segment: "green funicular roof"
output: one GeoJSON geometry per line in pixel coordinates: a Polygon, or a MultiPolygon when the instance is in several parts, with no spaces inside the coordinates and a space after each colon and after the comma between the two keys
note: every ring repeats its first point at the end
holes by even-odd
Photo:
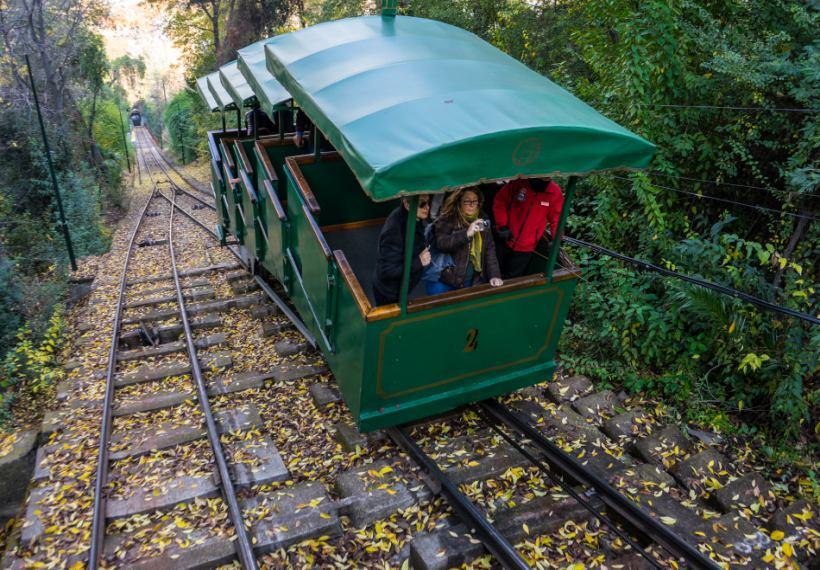
{"type": "Polygon", "coordinates": [[[209,89],[206,76],[196,80],[196,84],[197,90],[207,106],[212,112],[219,110],[219,106],[209,89]]]}
{"type": "Polygon", "coordinates": [[[271,40],[267,39],[255,43],[242,49],[238,50],[238,68],[260,103],[262,110],[270,115],[275,111],[281,108],[283,103],[291,99],[290,93],[271,75],[266,66],[264,44],[271,40]]]}
{"type": "Polygon", "coordinates": [[[230,96],[236,107],[241,109],[246,106],[250,106],[257,100],[254,92],[240,71],[238,66],[238,62],[235,60],[226,64],[219,68],[219,78],[223,86],[230,96]]]}
{"type": "Polygon", "coordinates": [[[562,88],[467,31],[435,21],[410,17],[385,18],[370,16],[328,22],[277,37],[265,44],[267,68],[302,106],[345,159],[371,198],[384,201],[397,195],[449,189],[488,180],[557,174],[581,174],[617,168],[645,168],[654,154],[654,145],[610,120],[562,88]]]}
{"type": "Polygon", "coordinates": [[[219,110],[225,111],[236,108],[235,104],[230,95],[221,82],[218,70],[206,76],[207,83],[209,90],[218,106],[219,110]]]}

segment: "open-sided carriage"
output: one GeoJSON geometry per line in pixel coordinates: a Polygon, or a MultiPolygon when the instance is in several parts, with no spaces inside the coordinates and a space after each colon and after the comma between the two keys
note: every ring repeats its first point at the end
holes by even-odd
{"type": "MultiPolygon", "coordinates": [[[[363,431],[430,416],[468,402],[503,394],[550,378],[555,368],[555,351],[580,271],[571,264],[557,265],[560,243],[542,240],[525,276],[508,280],[500,288],[481,285],[432,296],[409,290],[409,270],[405,274],[400,303],[375,307],[371,289],[380,227],[400,198],[481,185],[490,201],[499,181],[521,177],[569,176],[558,233],[563,230],[578,176],[613,168],[645,168],[655,149],[650,143],[609,120],[555,84],[466,31],[428,19],[377,16],[346,19],[314,26],[254,44],[255,64],[240,51],[240,73],[258,98],[264,82],[276,81],[316,124],[315,140],[325,136],[337,151],[302,154],[283,135],[257,139],[228,132],[211,134],[215,188],[234,198],[222,223],[270,275],[282,284],[328,361],[347,404],[363,431]],[[266,69],[258,61],[259,46],[265,53],[266,69]]],[[[407,234],[414,235],[416,199],[412,199],[407,234]]],[[[410,267],[412,248],[408,242],[404,268],[410,267]]],[[[222,83],[235,81],[225,72],[222,83]]]]}

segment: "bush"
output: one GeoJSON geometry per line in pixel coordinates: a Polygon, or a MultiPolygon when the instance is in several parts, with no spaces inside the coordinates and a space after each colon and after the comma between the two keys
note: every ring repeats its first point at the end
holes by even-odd
{"type": "Polygon", "coordinates": [[[35,342],[33,333],[29,325],[23,326],[17,333],[15,346],[6,353],[0,364],[0,429],[7,427],[11,420],[11,406],[17,393],[23,390],[36,396],[55,384],[62,378],[63,372],[59,362],[59,353],[63,346],[65,331],[65,324],[62,307],[58,306],[54,311],[40,342],[35,342]]]}

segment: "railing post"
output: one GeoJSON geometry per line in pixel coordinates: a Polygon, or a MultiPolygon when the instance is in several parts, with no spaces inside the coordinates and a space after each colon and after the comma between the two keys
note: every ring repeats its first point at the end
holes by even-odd
{"type": "Polygon", "coordinates": [[[321,138],[322,134],[318,127],[319,126],[314,125],[313,137],[314,153],[314,161],[317,162],[321,160],[321,138]]]}
{"type": "Polygon", "coordinates": [[[402,279],[400,293],[400,302],[401,314],[406,314],[408,300],[412,263],[413,251],[418,203],[418,196],[413,196],[409,198],[410,202],[405,235],[404,270],[402,275],[402,279]]]}
{"type": "Polygon", "coordinates": [[[396,16],[398,0],[382,0],[381,5],[381,15],[384,17],[394,17],[396,16]]]}
{"type": "Polygon", "coordinates": [[[553,230],[553,237],[548,260],[547,267],[546,276],[548,280],[552,280],[554,269],[560,249],[564,229],[574,195],[574,192],[578,177],[572,175],[569,179],[559,220],[558,227],[553,230]]]}
{"type": "Polygon", "coordinates": [[[285,112],[282,110],[277,111],[278,117],[278,130],[279,140],[282,141],[284,140],[284,124],[285,112]]]}

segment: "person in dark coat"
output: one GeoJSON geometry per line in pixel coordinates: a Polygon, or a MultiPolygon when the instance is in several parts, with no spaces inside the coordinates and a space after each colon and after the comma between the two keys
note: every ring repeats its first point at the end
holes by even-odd
{"type": "Polygon", "coordinates": [[[446,200],[441,213],[435,224],[435,245],[439,251],[451,254],[453,261],[453,265],[442,270],[439,282],[428,283],[427,293],[431,295],[487,282],[494,287],[503,285],[492,235],[486,217],[481,210],[483,198],[479,191],[472,189],[465,189],[453,193],[446,200]]]}
{"type": "MultiPolygon", "coordinates": [[[[402,197],[402,204],[389,215],[379,235],[376,266],[373,281],[373,291],[376,305],[384,305],[399,302],[400,291],[404,270],[405,238],[409,213],[409,200],[402,197]]],[[[429,248],[425,247],[423,222],[429,217],[430,201],[429,195],[419,195],[412,258],[409,291],[420,281],[423,268],[429,264],[431,259],[429,248]]]]}
{"type": "Polygon", "coordinates": [[[493,212],[499,239],[499,256],[503,278],[523,276],[530,260],[548,225],[552,237],[556,232],[564,200],[560,187],[549,179],[534,179],[530,180],[518,179],[508,183],[496,194],[493,204],[493,212]]]}
{"type": "Polygon", "coordinates": [[[272,133],[276,131],[276,126],[269,116],[257,106],[248,111],[245,116],[246,124],[246,134],[251,137],[254,133],[254,124],[257,124],[257,134],[272,133]]]}

